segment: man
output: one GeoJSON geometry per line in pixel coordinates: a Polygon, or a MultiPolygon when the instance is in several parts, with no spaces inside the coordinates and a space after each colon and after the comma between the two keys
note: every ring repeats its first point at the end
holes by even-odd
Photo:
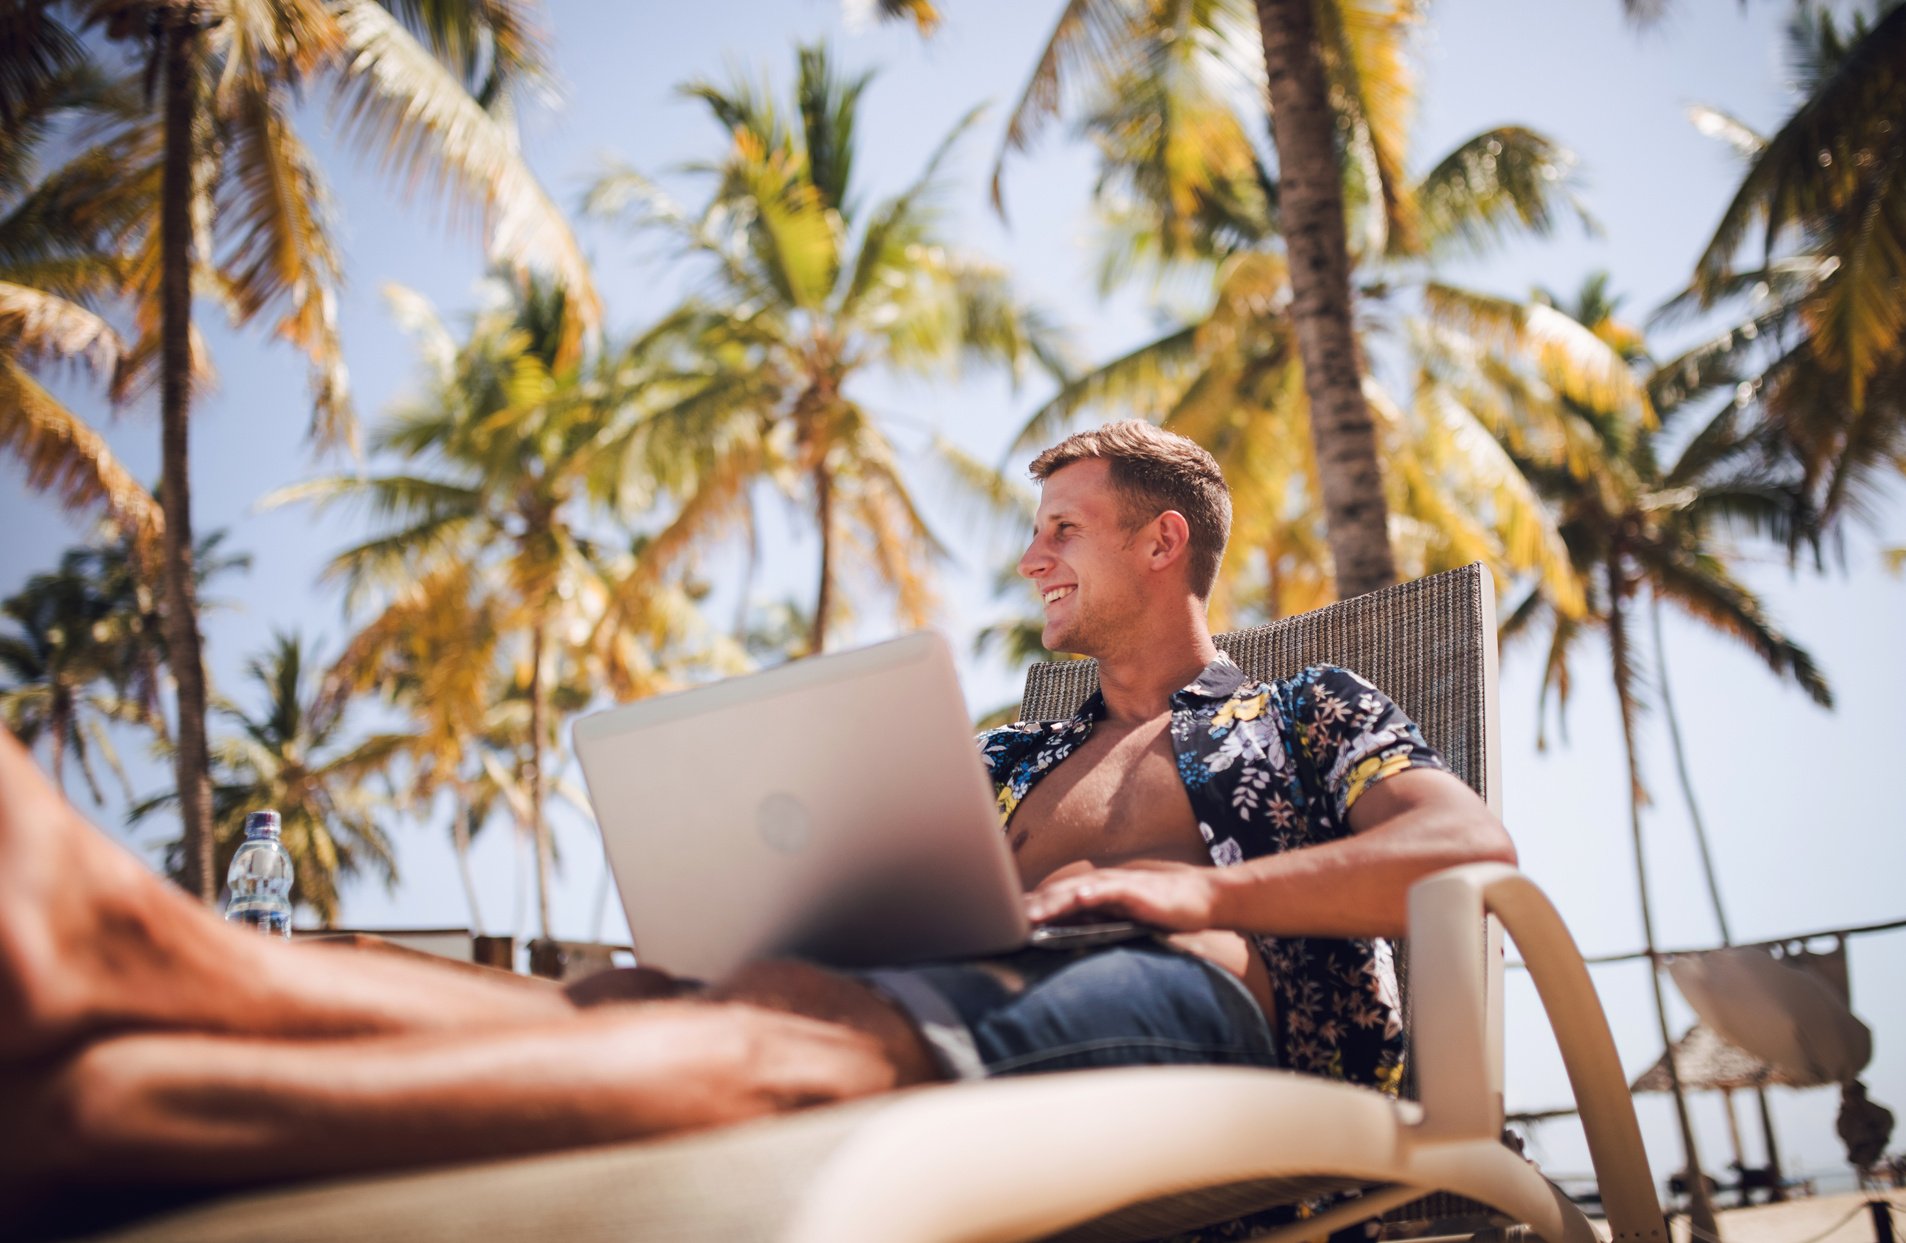
{"type": "Polygon", "coordinates": [[[1073,721],[998,730],[981,738],[1036,920],[1104,913],[1145,921],[1159,934],[1089,951],[1026,950],[1000,959],[843,975],[800,963],[762,963],[687,996],[657,971],[622,973],[565,993],[534,982],[260,939],[228,928],[82,822],[11,738],[0,735],[0,1218],[61,1189],[119,1184],[232,1185],[548,1150],[692,1129],[945,1078],[1176,1060],[1280,1064],[1376,1082],[1395,1081],[1400,1036],[1381,938],[1403,931],[1406,889],[1427,872],[1466,861],[1514,858],[1505,832],[1380,693],[1343,671],[1319,670],[1277,688],[1248,681],[1214,650],[1203,613],[1229,524],[1229,498],[1209,454],[1145,423],[1125,422],[1070,438],[1034,462],[1044,489],[1033,540],[1019,566],[1043,595],[1048,646],[1097,656],[1103,689],[1073,721]]]}

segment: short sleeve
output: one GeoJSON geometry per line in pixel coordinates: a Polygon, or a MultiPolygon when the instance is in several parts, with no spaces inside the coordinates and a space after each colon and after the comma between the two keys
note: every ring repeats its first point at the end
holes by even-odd
{"type": "Polygon", "coordinates": [[[1448,764],[1427,742],[1418,726],[1382,691],[1354,672],[1336,666],[1313,666],[1299,675],[1292,706],[1296,735],[1340,823],[1347,831],[1349,811],[1370,787],[1399,773],[1421,767],[1449,772],[1448,764]]]}

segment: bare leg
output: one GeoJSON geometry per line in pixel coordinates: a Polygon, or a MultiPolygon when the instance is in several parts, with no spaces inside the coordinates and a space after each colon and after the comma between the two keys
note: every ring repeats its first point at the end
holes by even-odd
{"type": "Polygon", "coordinates": [[[338,1041],[292,1041],[143,1032],[102,1039],[33,1073],[0,1077],[0,1095],[13,1097],[9,1126],[0,1127],[0,1220],[35,1196],[90,1187],[216,1187],[374,1171],[576,1147],[700,1128],[868,1094],[895,1086],[894,1072],[878,1042],[848,1028],[743,1005],[684,1002],[600,1008],[553,1026],[471,1034],[417,1034],[338,1041]]]}
{"type": "MultiPolygon", "coordinates": [[[[228,927],[87,826],[47,785],[14,740],[0,731],[0,1213],[33,1189],[143,1182],[223,1185],[561,1148],[703,1126],[929,1080],[938,1074],[911,1022],[860,983],[799,963],[758,964],[713,991],[715,1001],[606,1005],[584,1011],[557,989],[470,977],[393,958],[275,944],[228,927]]],[[[666,990],[668,977],[654,974],[635,994],[666,990]]]]}
{"type": "Polygon", "coordinates": [[[51,1054],[104,1031],[155,1029],[289,1037],[379,1034],[548,1023],[575,1010],[559,990],[498,974],[494,980],[391,957],[344,953],[333,948],[276,944],[228,926],[90,826],[54,791],[15,739],[0,729],[0,1065],[51,1054]]]}

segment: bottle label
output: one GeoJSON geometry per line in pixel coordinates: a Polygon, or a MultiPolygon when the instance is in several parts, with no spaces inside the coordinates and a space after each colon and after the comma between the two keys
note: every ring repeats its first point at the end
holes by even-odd
{"type": "Polygon", "coordinates": [[[263,935],[289,939],[291,931],[291,912],[284,907],[235,903],[226,912],[227,922],[246,926],[263,935]]]}

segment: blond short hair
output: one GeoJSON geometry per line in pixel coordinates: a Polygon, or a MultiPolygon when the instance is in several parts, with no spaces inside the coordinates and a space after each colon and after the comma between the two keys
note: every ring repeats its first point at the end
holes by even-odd
{"type": "Polygon", "coordinates": [[[1110,479],[1120,501],[1128,530],[1134,530],[1167,510],[1177,510],[1189,527],[1188,570],[1190,584],[1200,599],[1208,599],[1216,578],[1230,530],[1232,511],[1229,489],[1214,458],[1196,442],[1142,420],[1121,420],[1070,436],[1039,454],[1030,465],[1031,477],[1042,482],[1074,462],[1097,459],[1108,462],[1110,479]]]}

